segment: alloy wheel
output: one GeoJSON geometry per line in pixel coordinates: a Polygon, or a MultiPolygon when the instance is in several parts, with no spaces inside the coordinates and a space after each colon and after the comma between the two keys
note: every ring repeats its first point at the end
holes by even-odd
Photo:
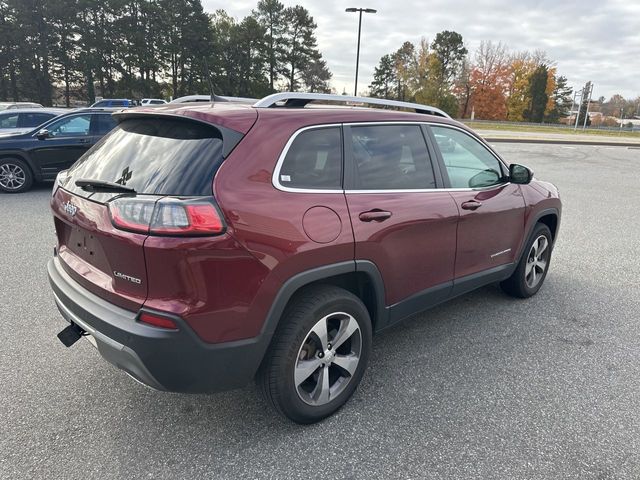
{"type": "Polygon", "coordinates": [[[26,183],[26,174],[22,167],[18,165],[10,163],[5,163],[0,166],[0,186],[8,190],[18,190],[26,183]]]}
{"type": "Polygon", "coordinates": [[[533,243],[527,257],[527,262],[525,272],[525,282],[529,288],[535,288],[543,278],[549,262],[549,255],[550,251],[548,238],[544,235],[539,235],[533,243]]]}
{"type": "Polygon", "coordinates": [[[294,371],[294,382],[297,393],[301,400],[310,405],[315,406],[325,405],[336,398],[343,392],[355,373],[360,361],[362,350],[362,336],[359,324],[352,315],[342,312],[336,312],[328,315],[319,320],[308,333],[299,350],[294,371]]]}

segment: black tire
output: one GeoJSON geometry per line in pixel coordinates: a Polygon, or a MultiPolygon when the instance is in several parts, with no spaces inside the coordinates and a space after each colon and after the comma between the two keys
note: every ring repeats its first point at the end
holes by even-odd
{"type": "Polygon", "coordinates": [[[515,271],[509,278],[500,284],[503,290],[509,295],[520,298],[528,298],[536,294],[542,286],[548,272],[550,264],[553,242],[551,231],[545,224],[538,223],[535,227],[523,251],[521,258],[515,271]],[[543,270],[536,266],[538,257],[532,260],[534,243],[538,242],[543,235],[546,239],[547,245],[540,257],[544,257],[546,264],[543,270]],[[531,283],[531,273],[527,273],[527,266],[536,263],[532,266],[534,273],[535,284],[531,283]]]}
{"type": "Polygon", "coordinates": [[[264,399],[278,412],[296,423],[309,424],[322,420],[342,407],[352,395],[360,382],[366,368],[372,345],[372,329],[370,317],[366,308],[360,299],[346,290],[331,285],[320,285],[303,290],[294,296],[284,313],[266,356],[257,375],[257,382],[264,399]],[[322,362],[323,357],[330,360],[326,366],[320,366],[313,371],[306,381],[296,385],[296,368],[305,363],[322,362]],[[328,354],[323,355],[320,348],[310,351],[313,345],[320,346],[319,337],[311,330],[319,326],[322,320],[327,328],[328,354]],[[323,404],[308,404],[317,401],[312,398],[315,392],[325,391],[320,384],[326,371],[326,384],[337,391],[335,398],[319,396],[323,404]],[[332,361],[347,358],[355,361],[354,350],[359,350],[359,359],[351,374],[332,361]],[[339,342],[340,332],[347,339],[331,352],[331,341],[339,342]],[[347,338],[347,325],[352,327],[354,319],[359,328],[347,338]]]}
{"type": "Polygon", "coordinates": [[[25,161],[17,158],[2,158],[0,161],[0,191],[7,193],[20,193],[28,190],[32,187],[34,179],[30,168],[25,161]]]}

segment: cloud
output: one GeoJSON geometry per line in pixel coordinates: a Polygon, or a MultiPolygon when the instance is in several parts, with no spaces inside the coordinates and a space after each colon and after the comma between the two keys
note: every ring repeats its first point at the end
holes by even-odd
{"type": "MultiPolygon", "coordinates": [[[[472,54],[482,40],[503,41],[511,51],[532,50],[545,50],[549,58],[556,61],[558,73],[567,77],[572,86],[579,88],[588,80],[595,82],[594,97],[609,97],[617,92],[627,97],[640,96],[640,31],[637,26],[640,15],[640,2],[624,0],[585,0],[581,1],[535,0],[435,0],[424,1],[414,0],[395,1],[369,0],[358,2],[334,0],[283,0],[285,6],[299,4],[308,9],[318,25],[317,34],[319,47],[333,74],[333,86],[339,91],[352,92],[355,67],[358,14],[344,12],[346,7],[359,6],[378,9],[378,14],[363,14],[359,79],[359,91],[363,92],[371,81],[374,69],[382,55],[396,51],[405,40],[416,43],[423,37],[431,40],[441,30],[455,30],[461,34],[472,54]]],[[[221,2],[217,0],[202,0],[205,10],[211,12],[223,8],[231,15],[239,19],[251,13],[258,1],[221,2]]]]}

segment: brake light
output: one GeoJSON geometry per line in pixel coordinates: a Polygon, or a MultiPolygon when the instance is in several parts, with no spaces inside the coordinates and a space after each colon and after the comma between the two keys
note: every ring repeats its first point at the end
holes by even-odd
{"type": "Polygon", "coordinates": [[[135,198],[121,197],[109,203],[109,210],[113,225],[120,229],[142,233],[149,233],[149,227],[153,214],[157,198],[135,198]]]}
{"type": "Polygon", "coordinates": [[[169,197],[120,197],[109,203],[109,210],[113,225],[120,229],[153,235],[188,236],[216,235],[224,232],[225,226],[221,216],[211,198],[184,199],[169,197]]]}
{"type": "Polygon", "coordinates": [[[139,316],[139,321],[143,323],[157,327],[167,329],[179,329],[175,322],[171,319],[157,315],[146,312],[141,312],[139,316]]]}

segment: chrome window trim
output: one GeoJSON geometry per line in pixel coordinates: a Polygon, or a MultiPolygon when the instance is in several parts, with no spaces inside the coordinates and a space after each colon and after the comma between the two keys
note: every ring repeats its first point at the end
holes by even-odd
{"type": "Polygon", "coordinates": [[[316,189],[289,187],[285,186],[280,183],[280,171],[283,163],[293,142],[303,132],[314,129],[334,128],[336,127],[341,128],[343,124],[337,123],[339,124],[329,124],[315,125],[304,127],[294,132],[285,145],[279,157],[273,172],[272,179],[273,186],[279,190],[292,193],[328,193],[333,194],[340,193],[340,194],[344,193],[344,189],[316,189]]]}
{"type": "Polygon", "coordinates": [[[420,189],[391,189],[385,190],[381,189],[377,190],[345,190],[344,194],[373,194],[382,193],[386,194],[393,193],[418,193],[441,192],[467,192],[488,190],[505,186],[509,184],[509,182],[504,182],[504,183],[493,185],[487,187],[471,188],[442,188],[420,189]]]}
{"type": "Polygon", "coordinates": [[[308,130],[347,126],[398,125],[414,125],[418,126],[422,125],[443,127],[458,130],[477,141],[491,153],[508,172],[508,166],[481,138],[471,134],[464,129],[450,124],[436,122],[414,121],[374,121],[370,122],[352,122],[332,124],[320,124],[303,127],[295,131],[291,136],[285,145],[275,165],[272,176],[272,185],[277,189],[284,192],[295,193],[352,194],[405,193],[451,192],[480,191],[503,187],[511,182],[506,182],[485,187],[473,188],[437,188],[415,189],[387,189],[365,190],[323,189],[319,189],[287,187],[280,183],[280,172],[282,165],[291,146],[299,134],[308,130]]]}

